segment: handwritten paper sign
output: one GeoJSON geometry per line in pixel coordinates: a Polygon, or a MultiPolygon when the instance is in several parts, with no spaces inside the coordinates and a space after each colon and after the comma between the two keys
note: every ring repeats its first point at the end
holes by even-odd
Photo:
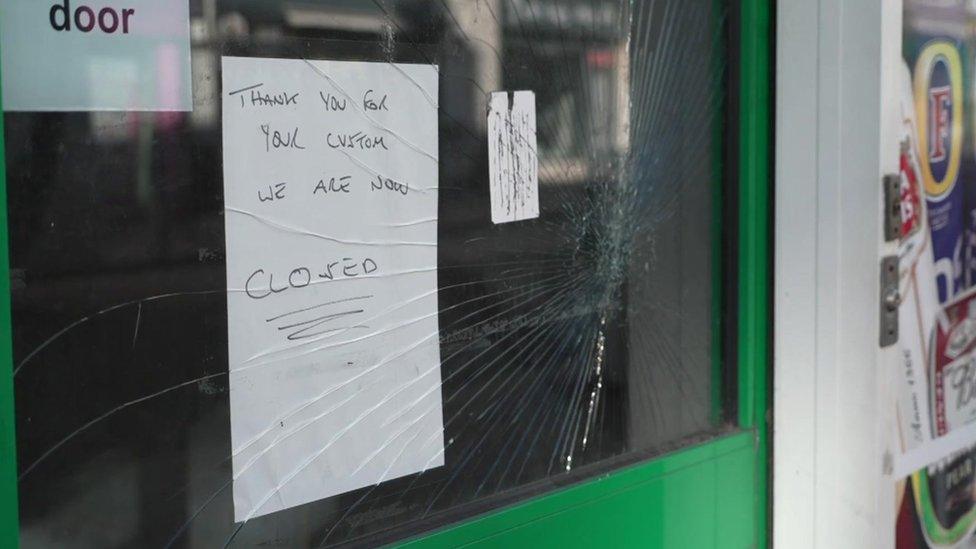
{"type": "Polygon", "coordinates": [[[427,65],[224,57],[223,62],[223,146],[227,258],[228,326],[235,519],[240,521],[443,465],[443,434],[438,326],[437,259],[438,136],[436,67],[427,65]]]}
{"type": "Polygon", "coordinates": [[[533,91],[515,91],[510,106],[508,92],[493,92],[490,97],[487,126],[488,130],[490,195],[492,220],[496,224],[539,217],[538,172],[535,97],[533,91]]]}
{"type": "Polygon", "coordinates": [[[0,21],[0,55],[2,59],[2,88],[4,109],[8,111],[96,111],[113,110],[192,111],[189,3],[185,0],[105,0],[94,2],[87,0],[3,0],[0,21]]]}

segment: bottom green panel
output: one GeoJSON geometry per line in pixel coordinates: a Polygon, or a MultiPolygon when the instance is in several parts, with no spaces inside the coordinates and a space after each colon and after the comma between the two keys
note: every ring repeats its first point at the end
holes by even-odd
{"type": "Polygon", "coordinates": [[[592,547],[597,546],[663,548],[751,547],[757,544],[756,508],[756,451],[754,434],[748,431],[684,450],[559,491],[414,540],[405,545],[411,549],[423,549],[469,545],[517,547],[557,546],[562,547],[592,547]]]}

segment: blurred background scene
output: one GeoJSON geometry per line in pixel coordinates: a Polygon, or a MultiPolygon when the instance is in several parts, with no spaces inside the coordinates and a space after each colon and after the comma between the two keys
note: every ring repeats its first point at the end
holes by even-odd
{"type": "MultiPolygon", "coordinates": [[[[735,311],[734,224],[725,222],[734,205],[735,144],[727,131],[735,70],[725,64],[729,34],[725,3],[709,0],[638,2],[623,0],[325,0],[319,1],[191,0],[192,112],[7,113],[5,117],[21,534],[22,546],[133,547],[312,546],[389,543],[725,432],[736,412],[734,351],[728,337],[735,311]],[[439,185],[438,276],[445,466],[239,523],[234,523],[229,419],[220,68],[223,55],[430,64],[439,66],[439,185]],[[486,130],[488,96],[501,90],[532,90],[537,97],[540,218],[495,226],[490,216],[486,130]]],[[[172,69],[160,83],[183,74],[172,69]]]]}

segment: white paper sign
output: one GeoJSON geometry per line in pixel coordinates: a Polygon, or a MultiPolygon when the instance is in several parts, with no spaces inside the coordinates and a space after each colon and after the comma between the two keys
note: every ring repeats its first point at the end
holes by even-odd
{"type": "Polygon", "coordinates": [[[192,111],[189,21],[189,2],[182,0],[3,0],[0,21],[0,56],[2,60],[2,88],[4,109],[8,111],[78,111],[117,110],[192,111]]]}
{"type": "Polygon", "coordinates": [[[535,100],[534,91],[515,91],[510,107],[507,92],[493,92],[490,97],[487,128],[488,132],[490,194],[492,221],[496,224],[539,217],[538,173],[535,100]]]}
{"type": "Polygon", "coordinates": [[[438,79],[436,66],[424,65],[224,57],[223,62],[223,144],[227,258],[228,326],[235,519],[240,521],[443,465],[443,438],[437,292],[438,79]]]}

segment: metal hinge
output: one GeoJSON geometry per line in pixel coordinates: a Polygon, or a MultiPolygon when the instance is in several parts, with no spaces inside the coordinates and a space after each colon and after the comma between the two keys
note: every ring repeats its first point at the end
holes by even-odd
{"type": "Polygon", "coordinates": [[[895,255],[883,257],[881,261],[880,283],[880,347],[886,347],[898,342],[898,310],[901,300],[899,292],[899,258],[895,255]]]}
{"type": "Polygon", "coordinates": [[[902,219],[901,220],[900,187],[900,175],[896,174],[888,174],[883,177],[884,203],[884,229],[885,241],[890,242],[898,239],[900,235],[902,219]]]}

